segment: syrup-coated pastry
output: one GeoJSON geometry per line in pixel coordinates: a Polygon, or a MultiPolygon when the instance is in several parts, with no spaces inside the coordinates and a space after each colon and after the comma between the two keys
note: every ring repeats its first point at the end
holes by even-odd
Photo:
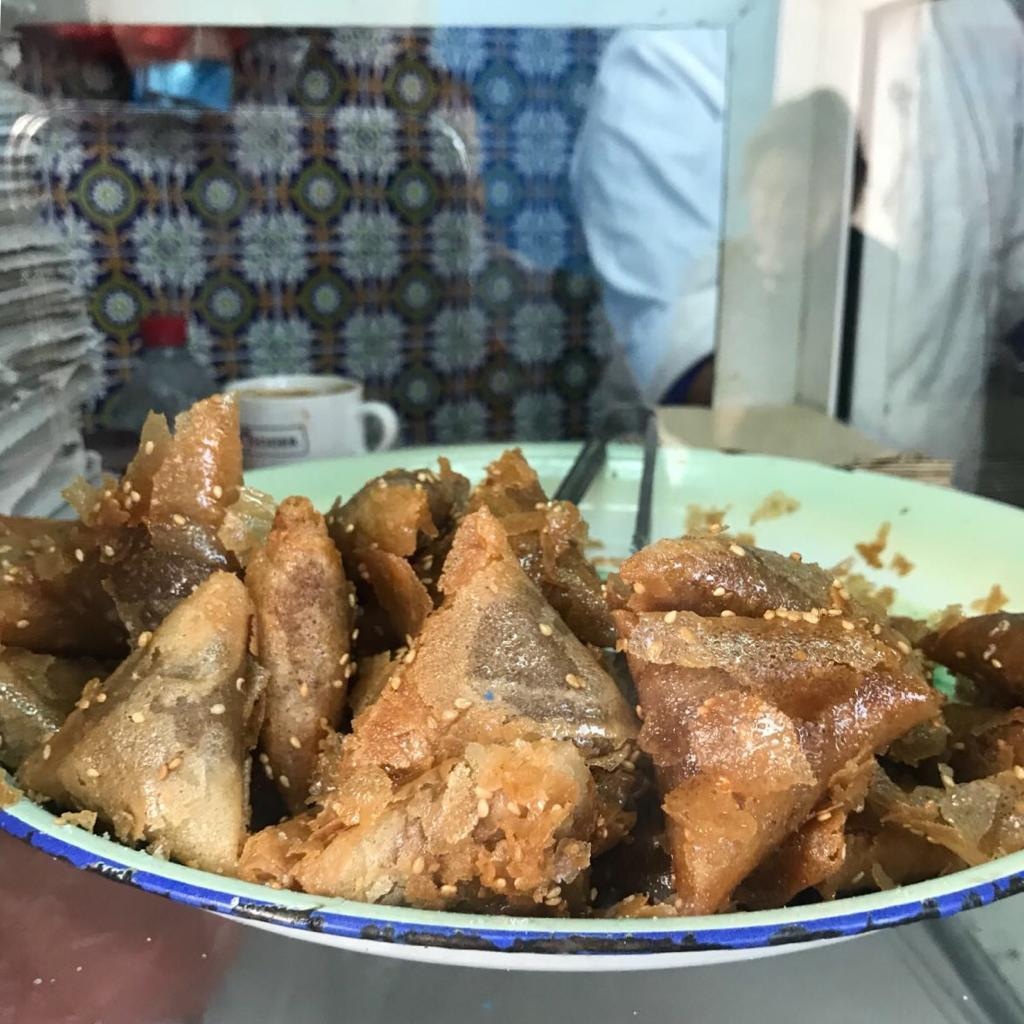
{"type": "Polygon", "coordinates": [[[248,824],[248,761],[259,727],[257,701],[263,681],[247,664],[251,609],[243,583],[231,574],[215,573],[175,608],[162,625],[107,679],[89,684],[61,729],[23,764],[18,778],[28,790],[75,809],[95,811],[125,844],[145,843],[154,852],[209,871],[233,873],[248,824]]]}
{"type": "Polygon", "coordinates": [[[614,631],[605,602],[600,578],[585,554],[589,531],[576,506],[568,502],[549,502],[535,472],[518,449],[511,449],[489,466],[485,480],[474,490],[469,503],[470,509],[487,508],[501,521],[513,549],[526,572],[573,632],[584,642],[599,647],[610,647],[614,641],[614,631]]]}
{"type": "Polygon", "coordinates": [[[1024,700],[1024,613],[998,613],[960,620],[922,640],[922,648],[928,656],[948,667],[957,673],[965,675],[1005,700],[1017,702],[1024,700]]]}
{"type": "Polygon", "coordinates": [[[941,698],[924,682],[914,660],[888,645],[865,625],[845,619],[754,619],[735,616],[708,618],[689,612],[618,612],[614,613],[643,709],[642,748],[653,757],[662,790],[679,900],[686,913],[713,913],[727,906],[737,885],[813,815],[844,803],[850,780],[874,755],[915,725],[937,715],[941,698]]]}
{"type": "Polygon", "coordinates": [[[269,675],[260,745],[284,802],[295,812],[305,807],[311,775],[324,736],[339,725],[350,674],[350,618],[349,591],[338,551],[328,536],[323,519],[306,498],[289,498],[280,505],[265,545],[251,558],[245,580],[255,607],[255,647],[258,659],[269,675]]]}
{"type": "Polygon", "coordinates": [[[463,519],[440,581],[445,601],[428,619],[410,652],[393,663],[388,680],[353,722],[353,732],[326,750],[314,794],[319,809],[278,834],[273,826],[249,840],[243,859],[243,875],[320,893],[425,906],[475,906],[564,911],[585,901],[585,873],[593,854],[616,841],[632,822],[603,776],[634,774],[636,721],[617,688],[594,654],[580,643],[524,573],[495,517],[484,509],[463,519]]]}

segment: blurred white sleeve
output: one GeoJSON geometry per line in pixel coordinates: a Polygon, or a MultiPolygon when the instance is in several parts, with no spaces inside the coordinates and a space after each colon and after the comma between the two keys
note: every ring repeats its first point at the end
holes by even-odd
{"type": "Polygon", "coordinates": [[[673,328],[682,282],[719,244],[723,194],[724,114],[728,44],[725,30],[685,30],[629,30],[615,35],[602,58],[588,112],[575,147],[572,168],[572,185],[590,256],[602,285],[605,311],[645,397],[654,402],[673,382],[659,377],[659,368],[669,363],[687,368],[712,352],[715,325],[705,332],[687,332],[686,350],[669,358],[669,348],[679,345],[680,336],[673,328]]]}
{"type": "Polygon", "coordinates": [[[1002,278],[997,315],[998,336],[1002,337],[1024,321],[1024,192],[1024,83],[1024,33],[1022,33],[1017,69],[1016,98],[1012,108],[1014,123],[1013,163],[1012,178],[1015,185],[1011,192],[1012,199],[1008,207],[1002,259],[1002,278]]]}

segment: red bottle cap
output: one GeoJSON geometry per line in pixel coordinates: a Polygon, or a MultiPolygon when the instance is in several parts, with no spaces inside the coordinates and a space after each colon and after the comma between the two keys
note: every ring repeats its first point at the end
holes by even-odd
{"type": "Polygon", "coordinates": [[[176,347],[184,347],[187,342],[187,326],[186,317],[179,315],[155,314],[147,317],[141,322],[140,328],[144,347],[151,348],[176,347]]]}

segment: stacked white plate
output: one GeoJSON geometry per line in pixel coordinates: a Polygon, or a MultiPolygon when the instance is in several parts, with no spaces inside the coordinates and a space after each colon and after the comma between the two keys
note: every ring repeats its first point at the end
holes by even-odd
{"type": "Polygon", "coordinates": [[[58,231],[41,220],[41,189],[36,174],[36,132],[46,116],[42,105],[10,81],[12,48],[9,40],[0,40],[0,308],[0,514],[53,515],[62,508],[61,490],[76,476],[94,471],[97,462],[83,447],[81,429],[81,408],[98,395],[102,382],[102,339],[89,323],[83,295],[72,283],[70,257],[58,231]]]}

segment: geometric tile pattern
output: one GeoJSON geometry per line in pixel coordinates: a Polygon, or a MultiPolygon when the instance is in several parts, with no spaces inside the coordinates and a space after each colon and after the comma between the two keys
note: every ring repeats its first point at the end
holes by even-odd
{"type": "Polygon", "coordinates": [[[604,37],[586,30],[350,29],[256,34],[237,59],[234,103],[228,113],[150,111],[126,104],[127,73],[109,60],[88,59],[44,37],[25,37],[20,84],[51,101],[52,116],[39,135],[48,218],[60,228],[72,250],[79,282],[90,291],[90,315],[107,340],[106,377],[112,387],[131,374],[140,318],[151,310],[186,312],[193,347],[222,380],[275,371],[331,371],[356,377],[400,410],[406,443],[577,437],[585,431],[589,400],[602,368],[608,336],[569,192],[569,162],[604,37]]]}

